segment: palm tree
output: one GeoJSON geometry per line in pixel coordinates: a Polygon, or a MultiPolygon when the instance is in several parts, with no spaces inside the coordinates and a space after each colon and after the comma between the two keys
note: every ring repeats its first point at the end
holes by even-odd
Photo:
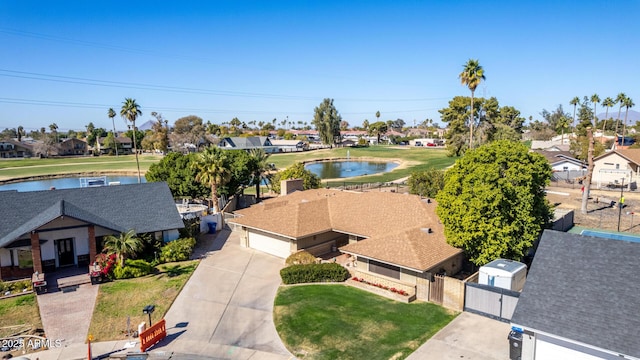
{"type": "Polygon", "coordinates": [[[590,100],[593,104],[594,108],[594,125],[592,126],[596,126],[597,124],[597,119],[596,114],[597,114],[596,110],[597,108],[597,104],[599,104],[601,100],[597,94],[593,94],[590,99],[590,100]]]}
{"type": "Polygon", "coordinates": [[[564,135],[565,129],[569,128],[570,123],[570,119],[564,116],[563,116],[557,121],[556,126],[556,130],[560,130],[562,135],[561,136],[561,144],[564,144],[564,135]]]}
{"type": "Polygon", "coordinates": [[[626,132],[627,117],[629,108],[635,106],[631,98],[627,97],[626,97],[623,104],[626,110],[625,111],[625,117],[623,130],[622,137],[622,144],[624,145],[625,134],[626,132]]]}
{"type": "Polygon", "coordinates": [[[461,84],[467,86],[471,92],[471,110],[469,127],[470,127],[469,147],[472,148],[473,131],[474,117],[474,94],[475,90],[480,83],[484,80],[486,80],[483,69],[478,60],[469,59],[467,63],[463,67],[463,71],[459,74],[459,78],[461,82],[461,84]]]}
{"type": "Polygon", "coordinates": [[[253,178],[252,182],[256,187],[256,201],[260,202],[260,188],[262,180],[267,178],[263,175],[271,168],[267,160],[271,154],[266,153],[263,149],[252,149],[249,153],[250,158],[250,162],[252,165],[253,178]]]}
{"type": "Polygon", "coordinates": [[[215,213],[220,212],[218,201],[218,188],[227,183],[230,179],[232,174],[227,162],[227,157],[223,150],[217,147],[211,146],[196,155],[196,161],[191,165],[198,172],[195,179],[203,184],[211,186],[211,194],[213,205],[213,209],[215,213]]]}
{"type": "Polygon", "coordinates": [[[575,96],[570,102],[570,104],[574,106],[573,118],[572,127],[575,127],[576,112],[576,108],[580,101],[579,97],[575,96]]]}
{"type": "Polygon", "coordinates": [[[52,123],[49,127],[53,135],[54,133],[56,137],[56,143],[60,142],[59,141],[58,138],[58,134],[57,129],[58,131],[58,125],[56,123],[52,123]]]}
{"type": "Polygon", "coordinates": [[[130,230],[125,233],[121,233],[119,236],[108,236],[105,238],[104,249],[106,252],[116,254],[120,266],[124,266],[125,257],[134,257],[142,249],[143,245],[142,241],[136,237],[136,234],[134,230],[130,230]]]}
{"type": "Polygon", "coordinates": [[[23,126],[18,126],[17,131],[17,141],[20,142],[21,142],[22,137],[24,134],[24,130],[23,126]]]}
{"type": "Polygon", "coordinates": [[[380,117],[381,116],[380,111],[377,111],[375,115],[377,119],[378,122],[380,117]]]}
{"type": "Polygon", "coordinates": [[[618,116],[616,120],[615,133],[614,131],[616,138],[616,143],[618,143],[617,138],[618,134],[617,133],[619,121],[620,120],[621,110],[627,97],[624,93],[619,93],[616,98],[614,102],[619,103],[619,111],[618,116]]]}
{"type": "Polygon", "coordinates": [[[610,97],[606,97],[602,102],[602,104],[606,109],[604,122],[603,120],[603,126],[601,140],[604,135],[606,123],[608,119],[608,111],[610,107],[614,106],[614,100],[610,97]]]}
{"type": "Polygon", "coordinates": [[[114,119],[116,115],[116,113],[113,108],[109,108],[108,112],[108,116],[112,121],[114,132],[114,140],[116,156],[118,156],[118,149],[117,136],[114,119]]]}
{"type": "Polygon", "coordinates": [[[127,120],[132,122],[133,126],[133,139],[134,149],[137,167],[138,173],[138,183],[142,182],[141,181],[140,169],[137,149],[136,130],[135,121],[137,117],[142,115],[139,104],[136,103],[135,99],[129,98],[126,97],[120,112],[121,117],[127,120]]]}

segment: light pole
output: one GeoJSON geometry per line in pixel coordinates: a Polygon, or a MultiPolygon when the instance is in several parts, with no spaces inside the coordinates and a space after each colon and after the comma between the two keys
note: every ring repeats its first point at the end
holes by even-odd
{"type": "Polygon", "coordinates": [[[622,178],[621,187],[621,192],[619,204],[619,211],[618,224],[617,231],[620,232],[620,224],[622,208],[624,205],[624,199],[623,195],[624,187],[624,179],[626,178],[622,178]]]}

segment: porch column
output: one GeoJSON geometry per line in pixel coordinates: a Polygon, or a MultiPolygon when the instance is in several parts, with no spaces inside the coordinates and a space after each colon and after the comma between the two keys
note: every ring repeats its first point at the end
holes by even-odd
{"type": "Polygon", "coordinates": [[[35,231],[31,233],[31,248],[32,252],[33,268],[34,272],[42,273],[43,271],[42,267],[41,254],[39,234],[35,231]]]}
{"type": "Polygon", "coordinates": [[[97,247],[95,235],[95,226],[93,225],[89,225],[88,228],[89,253],[89,263],[92,264],[95,260],[97,253],[96,247],[97,247]]]}

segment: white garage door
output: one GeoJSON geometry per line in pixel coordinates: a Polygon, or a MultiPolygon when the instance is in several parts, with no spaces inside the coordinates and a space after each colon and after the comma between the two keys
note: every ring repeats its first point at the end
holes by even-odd
{"type": "MultiPolygon", "coordinates": [[[[581,360],[597,360],[602,359],[602,357],[590,355],[577,349],[573,349],[538,339],[536,339],[535,354],[535,360],[542,360],[564,359],[581,360]]],[[[570,346],[572,344],[567,343],[566,346],[570,346]]]]}
{"type": "Polygon", "coordinates": [[[290,242],[277,239],[271,237],[266,235],[249,232],[249,247],[263,252],[283,258],[287,258],[291,254],[290,247],[290,242]]]}

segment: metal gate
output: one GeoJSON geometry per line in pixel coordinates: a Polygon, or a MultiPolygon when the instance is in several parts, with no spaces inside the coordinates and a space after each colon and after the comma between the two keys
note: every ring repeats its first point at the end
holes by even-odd
{"type": "Polygon", "coordinates": [[[521,293],[514,291],[491,286],[474,283],[465,283],[465,294],[464,311],[468,311],[503,321],[510,321],[521,293]]]}
{"type": "Polygon", "coordinates": [[[430,284],[429,297],[429,301],[434,303],[443,304],[444,285],[444,281],[445,275],[435,275],[433,280],[430,284]]]}

